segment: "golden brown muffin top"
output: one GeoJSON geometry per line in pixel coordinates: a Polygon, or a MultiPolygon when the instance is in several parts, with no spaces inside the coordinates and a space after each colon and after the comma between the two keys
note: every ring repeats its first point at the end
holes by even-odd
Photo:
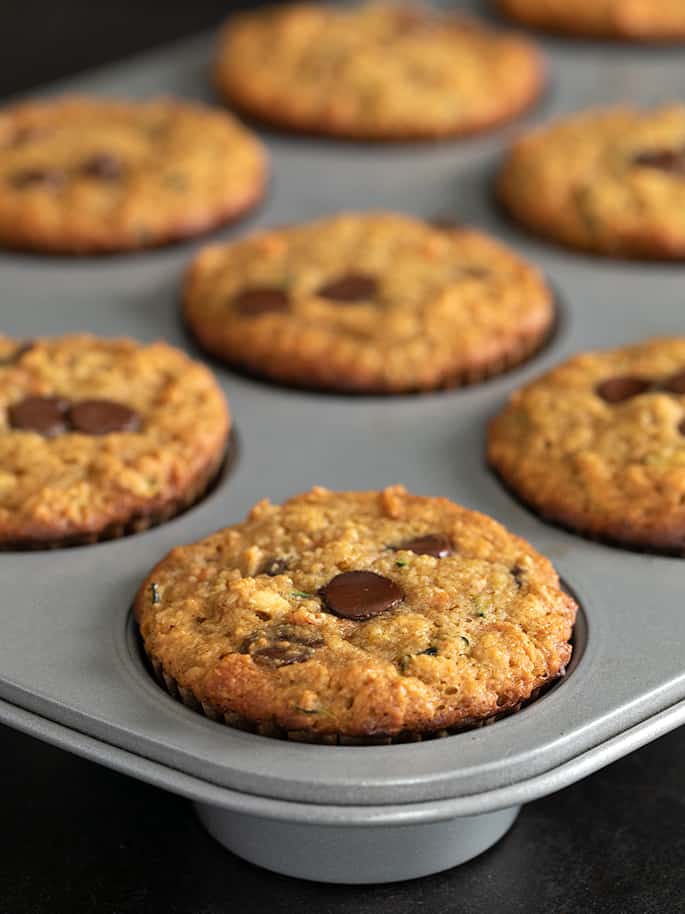
{"type": "Polygon", "coordinates": [[[389,213],[346,213],[298,226],[270,229],[227,244],[207,247],[196,258],[188,274],[184,309],[186,320],[205,347],[217,355],[271,377],[314,387],[390,392],[431,388],[478,378],[492,372],[523,346],[543,340],[553,320],[552,297],[538,271],[483,233],[465,228],[443,228],[416,218],[389,213]]]}
{"type": "Polygon", "coordinates": [[[491,519],[444,499],[412,496],[398,485],[379,492],[333,492],[317,487],[278,506],[262,500],[243,521],[194,544],[174,549],[147,577],[134,605],[147,652],[165,673],[215,711],[314,735],[364,735],[433,732],[453,725],[481,720],[515,706],[540,686],[561,674],[571,655],[570,636],[577,606],[561,589],[553,566],[530,546],[491,519]]]}
{"type": "Polygon", "coordinates": [[[518,219],[540,233],[577,247],[611,255],[685,258],[685,106],[675,104],[653,109],[612,108],[590,110],[559,119],[523,137],[512,148],[501,172],[499,186],[502,199],[518,219]]]}
{"type": "Polygon", "coordinates": [[[373,139],[436,137],[479,130],[515,115],[538,95],[544,78],[542,60],[535,47],[521,36],[498,33],[473,19],[393,3],[370,3],[347,7],[303,3],[257,10],[231,18],[222,35],[215,71],[218,88],[235,104],[262,118],[295,129],[373,139]]]}
{"type": "Polygon", "coordinates": [[[209,370],[163,342],[145,345],[126,339],[103,339],[84,334],[56,338],[40,338],[21,343],[0,336],[0,544],[59,540],[90,531],[96,532],[115,521],[124,521],[139,512],[150,512],[176,498],[221,460],[229,428],[228,405],[209,370]]]}
{"type": "Polygon", "coordinates": [[[659,339],[607,351],[579,354],[519,391],[490,427],[489,459],[512,488],[542,514],[588,534],[643,548],[685,554],[685,338],[659,339]]]}
{"type": "Polygon", "coordinates": [[[260,143],[227,112],[194,103],[163,99],[136,102],[77,96],[24,103],[0,109],[0,242],[17,246],[68,252],[111,250],[143,247],[199,232],[242,211],[261,196],[266,172],[265,155],[260,143]]]}

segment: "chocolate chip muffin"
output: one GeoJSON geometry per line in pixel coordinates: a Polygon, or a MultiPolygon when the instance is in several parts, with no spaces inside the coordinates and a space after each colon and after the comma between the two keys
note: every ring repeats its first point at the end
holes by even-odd
{"type": "Polygon", "coordinates": [[[101,98],[70,97],[13,105],[0,111],[0,245],[62,253],[87,253],[130,250],[157,245],[199,233],[239,217],[263,196],[266,178],[266,158],[261,144],[229,114],[199,104],[163,99],[142,102],[105,100],[101,98]]]}
{"type": "Polygon", "coordinates": [[[544,518],[563,525],[588,536],[607,540],[628,547],[685,556],[685,338],[659,339],[613,350],[578,355],[518,392],[490,427],[488,453],[490,462],[508,486],[544,518]]]}
{"type": "Polygon", "coordinates": [[[351,7],[304,3],[258,10],[233,17],[222,32],[215,72],[216,86],[231,104],[272,124],[291,129],[356,139],[389,140],[433,138],[481,131],[514,117],[538,97],[544,82],[544,66],[537,48],[520,36],[497,33],[475,20],[420,7],[375,2],[351,7]]]}
{"type": "Polygon", "coordinates": [[[391,394],[467,384],[498,373],[528,358],[548,337],[554,316],[552,296],[537,271],[501,245],[475,230],[434,225],[417,218],[387,213],[347,214],[326,218],[307,224],[264,231],[237,241],[204,249],[190,266],[184,293],[185,322],[205,349],[234,366],[283,383],[331,391],[391,394]]]}
{"type": "Polygon", "coordinates": [[[676,104],[651,110],[623,108],[593,110],[564,118],[525,136],[513,146],[504,164],[498,183],[500,199],[518,221],[537,233],[576,248],[612,256],[667,259],[685,259],[685,106],[676,104]]]}
{"type": "Polygon", "coordinates": [[[145,346],[126,339],[100,339],[87,335],[17,342],[0,336],[0,548],[41,548],[88,543],[145,529],[176,514],[199,498],[216,475],[223,460],[230,423],[227,405],[209,370],[161,341],[145,346]]]}
{"type": "Polygon", "coordinates": [[[134,603],[145,650],[159,678],[175,696],[214,719],[266,735],[318,742],[367,742],[415,739],[478,724],[513,709],[563,673],[571,655],[570,639],[576,611],[575,602],[560,589],[558,577],[548,560],[489,518],[443,499],[413,496],[398,486],[379,492],[336,493],[318,487],[279,506],[262,500],[242,522],[191,545],[174,549],[149,573],[134,603]]]}
{"type": "Polygon", "coordinates": [[[602,38],[613,38],[638,41],[669,41],[685,39],[685,5],[681,0],[606,0],[497,0],[498,7],[517,21],[523,24],[569,35],[602,38]]]}

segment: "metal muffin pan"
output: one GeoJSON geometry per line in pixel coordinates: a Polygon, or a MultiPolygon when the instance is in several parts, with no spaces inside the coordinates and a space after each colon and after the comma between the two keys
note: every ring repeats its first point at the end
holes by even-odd
{"type": "MultiPolygon", "coordinates": [[[[232,470],[202,503],[160,527],[125,539],[59,551],[0,554],[0,587],[3,597],[0,649],[0,721],[194,800],[204,825],[225,845],[251,861],[291,875],[337,882],[376,882],[416,877],[457,864],[481,852],[508,830],[520,805],[569,784],[685,721],[684,595],[685,563],[682,559],[637,554],[594,543],[544,523],[512,499],[484,465],[485,425],[513,389],[577,351],[683,332],[682,266],[608,261],[586,257],[535,241],[505,221],[491,199],[491,178],[505,142],[518,126],[485,137],[433,145],[370,146],[265,134],[272,156],[273,178],[268,199],[256,217],[209,240],[345,209],[393,209],[426,216],[451,215],[492,232],[544,269],[564,303],[557,333],[541,354],[506,375],[467,389],[418,396],[349,398],[282,389],[213,366],[230,402],[240,441],[240,457],[232,470]],[[478,730],[420,743],[377,747],[310,746],[230,730],[183,707],[160,689],[143,664],[128,608],[144,573],[169,549],[241,519],[254,501],[267,496],[277,502],[316,483],[343,490],[378,488],[396,481],[419,493],[446,496],[497,518],[549,556],[582,604],[573,665],[566,679],[520,713],[478,730]]],[[[178,304],[181,273],[203,240],[139,255],[76,259],[0,253],[2,332],[19,337],[82,331],[150,340],[161,337],[199,356],[180,324],[178,304]]],[[[553,87],[526,123],[595,103],[628,99],[647,103],[685,96],[683,51],[547,41],[553,87]]],[[[211,100],[206,75],[213,39],[203,36],[51,88],[139,96],[164,93],[211,100]]]]}

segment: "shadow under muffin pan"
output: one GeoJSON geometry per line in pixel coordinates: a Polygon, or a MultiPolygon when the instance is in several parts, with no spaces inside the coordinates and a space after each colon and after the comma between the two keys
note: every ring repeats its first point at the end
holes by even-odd
{"type": "MultiPolygon", "coordinates": [[[[492,476],[484,461],[486,424],[514,389],[578,351],[682,332],[682,269],[675,265],[613,263],[564,251],[515,233],[488,202],[488,180],[509,130],[465,141],[392,148],[268,136],[274,177],[269,198],[249,227],[305,220],[338,209],[387,208],[429,217],[453,202],[454,216],[498,236],[541,267],[564,303],[564,319],[550,343],[526,364],[480,385],[432,395],[364,398],[314,394],[266,385],[213,366],[240,431],[240,460],[228,477],[188,512],[135,536],[58,551],[0,553],[0,588],[3,598],[0,650],[0,721],[193,800],[206,827],[231,850],[256,863],[291,875],[336,882],[378,882],[412,878],[453,866],[484,850],[506,832],[523,804],[568,785],[685,722],[684,559],[623,552],[545,524],[515,501],[492,476]],[[423,742],[383,746],[319,746],[273,739],[229,728],[188,709],[161,690],[142,662],[128,611],[137,588],[151,567],[172,548],[242,519],[252,504],[264,496],[278,502],[317,483],[338,490],[377,489],[399,481],[418,494],[442,495],[493,516],[550,558],[581,604],[574,660],[567,678],[526,708],[489,726],[423,742]]],[[[200,241],[136,256],[89,259],[46,258],[0,253],[3,294],[0,330],[17,338],[82,331],[150,340],[160,337],[188,350],[178,313],[180,277],[200,241]]],[[[537,112],[539,118],[627,95],[637,102],[676,96],[682,85],[682,58],[656,50],[587,56],[557,43],[549,46],[556,87],[537,112]]],[[[210,100],[204,79],[214,37],[203,36],[67,82],[58,88],[135,95],[170,93],[210,100]]],[[[219,234],[235,238],[243,229],[237,227],[219,234]]]]}

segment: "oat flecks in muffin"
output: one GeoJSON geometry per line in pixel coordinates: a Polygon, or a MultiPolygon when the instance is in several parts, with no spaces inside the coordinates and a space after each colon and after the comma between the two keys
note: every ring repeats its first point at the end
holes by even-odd
{"type": "Polygon", "coordinates": [[[163,342],[144,345],[125,339],[102,339],[83,334],[58,338],[42,338],[24,344],[0,336],[0,547],[59,545],[108,534],[114,524],[125,527],[133,521],[140,527],[193,501],[213,478],[223,458],[230,422],[226,401],[209,370],[163,342]]]}
{"type": "Polygon", "coordinates": [[[85,253],[136,249],[195,235],[239,216],[262,198],[266,177],[266,155],[260,143],[228,113],[199,104],[166,99],[130,103],[81,96],[17,104],[0,110],[0,245],[66,253],[85,253]]]}
{"type": "Polygon", "coordinates": [[[679,0],[589,0],[497,0],[500,9],[521,23],[536,27],[573,35],[643,41],[665,41],[685,38],[685,4],[679,0]]]}
{"type": "Polygon", "coordinates": [[[410,6],[387,3],[373,3],[347,7],[309,4],[274,7],[232,17],[223,31],[215,69],[216,86],[229,102],[264,120],[291,129],[345,137],[384,140],[439,137],[480,131],[517,115],[537,98],[544,81],[544,65],[535,45],[518,35],[497,33],[475,19],[410,6]]]}
{"type": "Polygon", "coordinates": [[[558,120],[523,137],[513,146],[500,173],[498,187],[501,200],[515,218],[537,233],[570,246],[611,256],[675,259],[685,259],[685,106],[675,104],[665,107],[643,110],[624,108],[590,110],[558,120]]]}
{"type": "Polygon", "coordinates": [[[577,606],[562,590],[552,565],[526,543],[489,518],[443,499],[412,496],[399,486],[379,492],[336,493],[318,487],[279,506],[264,501],[255,506],[246,520],[192,545],[176,548],[154,569],[140,589],[134,606],[145,648],[153,663],[215,716],[274,726],[318,739],[430,733],[455,725],[477,722],[517,706],[542,685],[561,675],[571,655],[570,636],[577,606]],[[440,555],[410,546],[429,537],[440,537],[440,555]],[[272,564],[283,557],[283,569],[272,564]]]}
{"type": "Polygon", "coordinates": [[[420,219],[389,213],[347,213],[296,226],[263,231],[240,240],[200,251],[188,273],[184,295],[184,316],[192,332],[208,351],[229,363],[274,380],[313,388],[357,392],[395,393],[460,385],[476,381],[521,362],[543,343],[553,322],[553,299],[539,272],[501,245],[477,231],[463,228],[439,228],[420,219]]]}
{"type": "Polygon", "coordinates": [[[541,515],[592,537],[610,540],[629,547],[685,555],[685,338],[659,339],[618,349],[577,355],[515,394],[507,407],[491,424],[488,449],[489,460],[505,482],[541,515]]]}

